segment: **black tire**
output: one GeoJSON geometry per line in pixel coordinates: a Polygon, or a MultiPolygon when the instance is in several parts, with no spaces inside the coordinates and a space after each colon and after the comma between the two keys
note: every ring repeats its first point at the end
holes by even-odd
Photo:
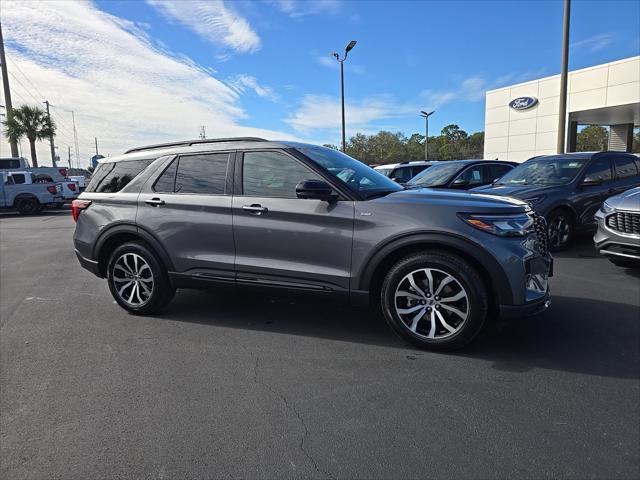
{"type": "Polygon", "coordinates": [[[38,200],[34,198],[23,198],[17,200],[16,204],[16,208],[20,214],[25,215],[31,215],[37,213],[40,209],[40,204],[38,200]]]}
{"type": "MultiPolygon", "coordinates": [[[[405,257],[396,263],[388,272],[383,282],[381,290],[381,307],[386,321],[395,333],[417,347],[430,350],[452,350],[461,348],[470,343],[481,330],[487,317],[488,305],[488,297],[487,290],[482,279],[476,270],[465,260],[451,253],[439,251],[425,251],[405,257]],[[433,307],[425,305],[428,311],[416,324],[415,332],[411,330],[409,325],[399,315],[396,302],[402,302],[396,298],[396,290],[404,288],[407,277],[411,272],[416,272],[415,282],[423,294],[433,297],[429,300],[418,300],[422,302],[435,302],[433,307]],[[437,289],[437,276],[441,276],[441,283],[447,276],[452,277],[457,283],[451,281],[441,292],[456,292],[457,288],[467,294],[461,301],[464,305],[447,303],[449,307],[454,306],[467,315],[464,320],[456,320],[457,315],[451,317],[451,313],[440,308],[442,304],[435,303],[436,299],[444,303],[444,299],[433,295],[437,289]],[[432,287],[433,292],[429,292],[427,280],[420,281],[419,277],[421,269],[429,269],[433,278],[432,287]],[[446,321],[456,329],[455,333],[447,332],[440,319],[447,315],[446,321]],[[432,318],[436,318],[435,338],[427,338],[431,333],[432,318]],[[439,339],[436,332],[445,332],[439,339]],[[434,310],[440,311],[440,317],[434,317],[438,314],[434,310]],[[456,326],[455,321],[459,322],[456,326]]],[[[406,299],[407,303],[419,301],[406,299]]],[[[454,298],[455,294],[446,298],[454,298]]]]}
{"type": "MultiPolygon", "coordinates": [[[[133,314],[144,315],[157,313],[165,307],[172,299],[176,290],[171,284],[166,270],[157,256],[147,245],[139,242],[130,242],[117,247],[112,254],[107,267],[107,279],[110,291],[116,302],[123,308],[133,314]],[[125,259],[128,266],[133,266],[134,254],[140,258],[136,261],[142,265],[141,259],[149,266],[150,274],[145,267],[144,272],[138,275],[139,281],[138,294],[132,291],[135,285],[123,289],[129,279],[119,280],[125,274],[121,262],[119,267],[116,266],[124,255],[128,255],[125,259]],[[148,285],[149,277],[152,281],[149,295],[145,298],[145,293],[142,288],[142,282],[148,285]],[[128,297],[131,293],[134,303],[129,303],[124,297],[128,297]],[[137,302],[144,299],[142,303],[137,302]]],[[[132,277],[131,281],[135,283],[136,279],[132,277]]]]}
{"type": "Polygon", "coordinates": [[[555,252],[568,248],[573,240],[575,229],[574,220],[571,213],[564,209],[555,209],[547,215],[546,221],[547,221],[549,240],[550,251],[555,252]]]}

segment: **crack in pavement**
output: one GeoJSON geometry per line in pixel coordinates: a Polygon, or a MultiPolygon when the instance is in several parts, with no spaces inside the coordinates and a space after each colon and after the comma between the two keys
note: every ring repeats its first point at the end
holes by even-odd
{"type": "Polygon", "coordinates": [[[298,411],[288,400],[286,396],[269,385],[259,379],[258,371],[260,358],[256,356],[255,358],[254,373],[254,383],[258,383],[268,390],[274,395],[281,399],[286,409],[292,412],[296,417],[304,429],[304,433],[300,439],[299,448],[312,464],[317,472],[322,474],[329,478],[333,478],[329,473],[321,469],[313,456],[309,453],[305,447],[305,441],[309,434],[309,430],[304,420],[298,411]]]}

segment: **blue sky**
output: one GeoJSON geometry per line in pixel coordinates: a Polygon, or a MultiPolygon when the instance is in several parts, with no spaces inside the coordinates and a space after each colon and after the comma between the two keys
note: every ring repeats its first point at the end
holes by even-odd
{"type": "MultiPolygon", "coordinates": [[[[97,130],[103,136],[117,134],[118,129],[99,127],[100,118],[115,114],[127,105],[135,110],[120,127],[139,119],[147,126],[138,135],[126,135],[128,142],[170,136],[171,111],[181,112],[173,121],[180,124],[179,132],[195,138],[202,123],[210,136],[230,132],[229,126],[237,126],[238,134],[259,133],[324,142],[339,143],[339,67],[329,52],[342,51],[350,39],[358,42],[345,64],[348,136],[359,131],[372,134],[380,129],[405,132],[423,132],[422,119],[417,116],[417,110],[435,108],[438,111],[430,120],[431,133],[436,133],[446,124],[456,123],[469,132],[483,130],[485,90],[559,73],[563,1],[374,1],[309,0],[298,2],[287,0],[190,3],[186,1],[95,1],[93,4],[68,5],[68,2],[48,2],[35,9],[31,3],[8,13],[8,8],[2,9],[10,60],[22,68],[17,74],[28,91],[30,83],[18,75],[23,71],[42,94],[65,107],[55,112],[68,125],[67,110],[79,111],[84,143],[97,130]],[[90,95],[81,96],[82,86],[78,83],[76,92],[65,92],[65,83],[94,82],[109,98],[108,104],[91,106],[90,95]],[[155,96],[143,102],[145,84],[170,90],[171,98],[155,96]],[[45,30],[49,40],[60,45],[47,45],[26,29],[45,30]],[[170,64],[164,65],[156,76],[154,66],[168,59],[179,64],[173,78],[170,64]],[[51,9],[38,20],[32,12],[51,9]],[[123,48],[132,58],[124,62],[120,53],[123,48]],[[57,70],[62,77],[49,79],[57,70]],[[193,114],[186,107],[194,102],[193,114]]],[[[576,69],[640,54],[640,1],[572,1],[570,69],[576,69]]],[[[22,92],[23,98],[39,98],[38,92],[22,92]]],[[[120,148],[120,142],[106,137],[114,150],[120,148]]]]}

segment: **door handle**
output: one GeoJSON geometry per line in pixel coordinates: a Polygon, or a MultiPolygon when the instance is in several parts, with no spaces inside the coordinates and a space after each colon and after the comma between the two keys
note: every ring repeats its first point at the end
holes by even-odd
{"type": "Polygon", "coordinates": [[[165,203],[165,201],[160,199],[161,198],[153,198],[145,200],[145,204],[146,203],[153,206],[157,206],[164,205],[165,203]]]}
{"type": "Polygon", "coordinates": [[[249,212],[250,213],[258,215],[268,211],[268,208],[264,207],[258,204],[253,204],[251,205],[246,205],[242,206],[242,209],[249,212]]]}

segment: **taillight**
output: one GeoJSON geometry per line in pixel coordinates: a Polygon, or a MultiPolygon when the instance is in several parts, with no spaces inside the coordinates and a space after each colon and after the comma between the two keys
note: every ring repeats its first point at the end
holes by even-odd
{"type": "Polygon", "coordinates": [[[76,184],[74,183],[69,183],[68,186],[71,191],[76,191],[76,184]]]}
{"type": "Polygon", "coordinates": [[[88,208],[91,204],[92,202],[88,200],[83,200],[77,199],[72,201],[72,212],[73,218],[77,223],[77,220],[80,214],[83,210],[88,208]]]}
{"type": "Polygon", "coordinates": [[[55,195],[57,192],[56,186],[52,185],[47,187],[47,191],[52,194],[55,195]]]}
{"type": "Polygon", "coordinates": [[[58,170],[61,175],[65,178],[68,176],[68,170],[65,168],[59,168],[58,170]]]}

